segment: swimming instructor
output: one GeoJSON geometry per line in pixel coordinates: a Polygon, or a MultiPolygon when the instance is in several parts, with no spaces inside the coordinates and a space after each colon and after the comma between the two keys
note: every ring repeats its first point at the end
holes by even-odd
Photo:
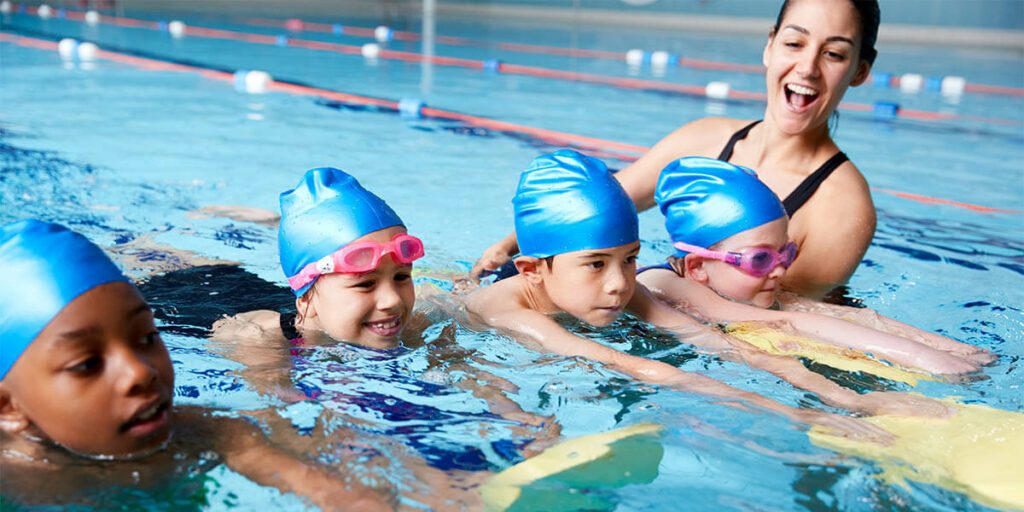
{"type": "MultiPolygon", "coordinates": [[[[757,170],[759,176],[783,201],[790,217],[789,236],[799,246],[799,255],[782,283],[786,289],[817,298],[847,281],[862,260],[876,229],[876,213],[865,178],[833,141],[828,124],[848,88],[865,82],[877,53],[875,49],[880,16],[877,0],[784,0],[763,52],[763,63],[766,68],[767,104],[763,120],[741,120],[725,118],[703,118],[687,124],[666,136],[641,158],[615,175],[641,211],[654,206],[653,193],[659,173],[670,162],[681,157],[698,155],[715,158],[757,170]]],[[[488,248],[470,271],[475,277],[485,270],[496,269],[519,250],[514,233],[488,248]]]]}

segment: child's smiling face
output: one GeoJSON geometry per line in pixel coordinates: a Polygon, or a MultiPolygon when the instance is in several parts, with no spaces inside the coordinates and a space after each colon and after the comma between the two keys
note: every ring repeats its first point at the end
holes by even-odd
{"type": "Polygon", "coordinates": [[[598,327],[610,324],[622,313],[634,294],[636,286],[636,258],[640,248],[639,241],[606,249],[575,251],[557,255],[547,263],[540,264],[538,270],[543,282],[544,289],[552,303],[561,310],[585,322],[598,327]]]}
{"type": "Polygon", "coordinates": [[[115,282],[96,287],[73,300],[51,321],[27,348],[0,384],[0,427],[12,434],[24,433],[42,436],[79,454],[127,456],[141,454],[158,447],[169,438],[174,377],[170,357],[155,326],[152,312],[137,289],[131,283],[115,282]]]}
{"type": "MultiPolygon", "coordinates": [[[[731,264],[721,261],[702,258],[692,254],[687,256],[686,273],[688,278],[704,283],[721,295],[734,301],[746,303],[767,309],[775,304],[786,269],[780,263],[765,276],[754,276],[731,264]]],[[[716,251],[739,252],[746,248],[763,247],[780,252],[788,242],[788,220],[784,217],[776,220],[731,236],[709,248],[716,251]]]]}
{"type": "MultiPolygon", "coordinates": [[[[339,273],[324,275],[318,280],[313,289],[297,301],[298,312],[310,323],[303,328],[313,325],[335,340],[342,340],[373,348],[390,348],[396,346],[403,328],[409,321],[415,301],[415,291],[411,274],[413,265],[398,263],[390,254],[384,256],[375,270],[362,274],[349,274],[339,273]]],[[[404,227],[396,226],[367,234],[352,242],[367,241],[387,243],[396,235],[407,231],[404,227]]]]}

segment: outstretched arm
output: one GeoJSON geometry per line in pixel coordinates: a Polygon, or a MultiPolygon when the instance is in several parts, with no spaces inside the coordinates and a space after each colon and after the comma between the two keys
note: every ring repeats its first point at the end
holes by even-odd
{"type": "Polygon", "coordinates": [[[363,511],[393,510],[394,506],[390,493],[360,484],[341,474],[336,474],[321,466],[301,459],[272,445],[258,428],[242,419],[209,416],[200,409],[188,407],[176,409],[177,421],[194,434],[207,433],[206,439],[215,442],[214,448],[222,454],[228,467],[261,485],[271,486],[283,492],[294,493],[305,498],[323,510],[340,510],[363,511]]]}
{"type": "Polygon", "coordinates": [[[852,411],[873,414],[893,413],[905,415],[936,415],[935,409],[914,396],[896,393],[871,393],[863,395],[835,383],[821,375],[811,371],[796,359],[767,353],[745,343],[731,338],[707,326],[698,323],[685,314],[668,306],[655,298],[645,287],[638,287],[631,306],[644,318],[654,324],[675,334],[688,343],[711,350],[726,359],[743,362],[749,366],[767,371],[798,388],[813,392],[824,402],[830,405],[852,411]]]}
{"type": "MultiPolygon", "coordinates": [[[[787,322],[796,329],[817,339],[842,348],[850,348],[877,356],[910,368],[918,368],[935,374],[961,374],[979,370],[977,364],[919,342],[897,336],[832,317],[802,312],[769,310],[730,301],[719,296],[708,288],[691,284],[683,291],[686,303],[692,305],[702,317],[713,322],[758,321],[787,322]]],[[[672,296],[677,291],[669,291],[672,296]]]]}
{"type": "Polygon", "coordinates": [[[956,340],[920,329],[880,314],[876,311],[868,308],[857,308],[826,303],[789,293],[785,293],[779,298],[785,310],[833,317],[915,341],[939,350],[946,351],[979,364],[988,364],[995,360],[994,354],[980,347],[960,342],[956,340]]]}
{"type": "Polygon", "coordinates": [[[580,357],[599,362],[614,370],[619,371],[645,382],[673,387],[722,399],[726,404],[741,408],[750,405],[773,411],[799,422],[819,424],[836,430],[847,436],[886,439],[888,434],[865,423],[850,418],[790,407],[758,394],[738,389],[706,376],[684,371],[662,362],[630,355],[581,337],[571,334],[547,316],[531,310],[518,310],[485,319],[490,325],[509,332],[519,339],[526,339],[538,345],[546,351],[566,356],[580,357]]]}

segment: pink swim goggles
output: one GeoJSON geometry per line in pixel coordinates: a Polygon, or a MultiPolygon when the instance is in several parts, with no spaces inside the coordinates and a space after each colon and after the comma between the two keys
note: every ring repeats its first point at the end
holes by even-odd
{"type": "Polygon", "coordinates": [[[763,277],[770,274],[779,264],[788,269],[797,256],[797,247],[795,243],[790,241],[778,252],[768,248],[760,247],[748,247],[739,252],[714,251],[680,242],[673,243],[674,247],[701,257],[718,260],[740,268],[743,272],[756,277],[763,277]]]}
{"type": "Polygon", "coordinates": [[[390,254],[396,262],[407,265],[425,255],[423,243],[419,238],[406,234],[397,234],[388,243],[382,243],[371,241],[364,241],[349,244],[339,250],[305,266],[298,274],[288,279],[289,284],[293,290],[299,290],[322,275],[332,273],[367,273],[376,269],[385,255],[390,254]]]}

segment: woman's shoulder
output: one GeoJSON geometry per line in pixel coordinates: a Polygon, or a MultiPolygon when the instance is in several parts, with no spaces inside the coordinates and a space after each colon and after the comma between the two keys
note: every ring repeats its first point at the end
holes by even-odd
{"type": "Polygon", "coordinates": [[[663,139],[658,145],[667,144],[680,151],[683,156],[699,155],[703,156],[716,157],[732,135],[754,121],[719,117],[705,117],[690,122],[677,129],[663,139]]]}

